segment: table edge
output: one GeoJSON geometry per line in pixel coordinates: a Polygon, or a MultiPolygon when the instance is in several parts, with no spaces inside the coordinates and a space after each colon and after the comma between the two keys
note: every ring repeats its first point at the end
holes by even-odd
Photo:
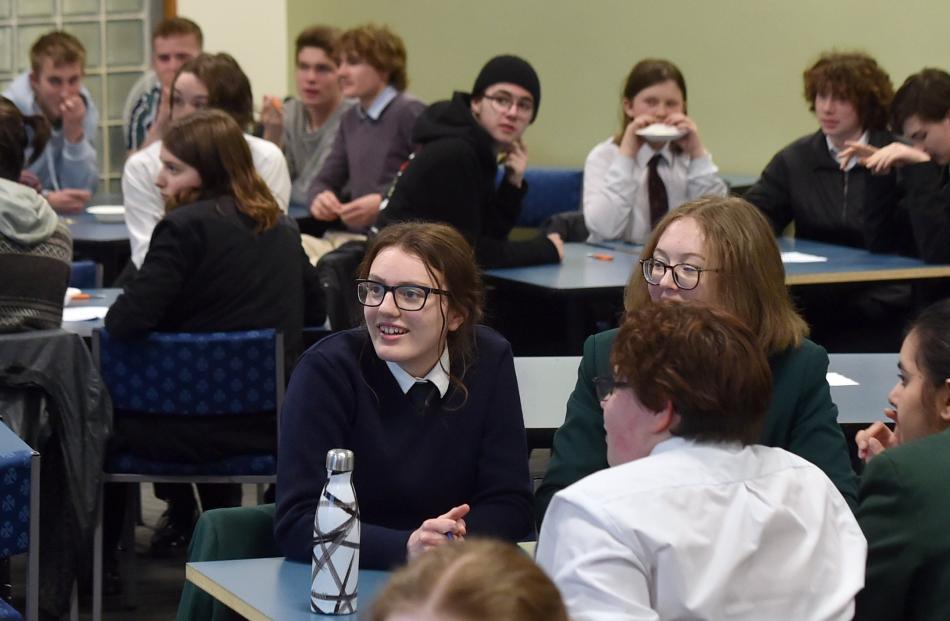
{"type": "Polygon", "coordinates": [[[785,285],[824,284],[834,284],[854,282],[865,282],[895,280],[916,280],[934,278],[950,277],[950,266],[924,266],[920,267],[899,268],[875,271],[871,272],[862,270],[831,272],[819,272],[811,274],[786,274],[785,285]]]}
{"type": "Polygon", "coordinates": [[[186,580],[192,583],[198,588],[204,591],[226,606],[250,621],[272,621],[269,617],[214,581],[189,562],[185,564],[186,574],[186,580]]]}

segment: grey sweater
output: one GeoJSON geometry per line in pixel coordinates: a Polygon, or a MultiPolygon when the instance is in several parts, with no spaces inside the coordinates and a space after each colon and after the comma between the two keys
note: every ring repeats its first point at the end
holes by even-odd
{"type": "Polygon", "coordinates": [[[58,218],[46,200],[30,188],[8,180],[0,179],[0,332],[58,328],[61,324],[65,290],[69,282],[72,254],[72,242],[68,229],[58,218]]]}

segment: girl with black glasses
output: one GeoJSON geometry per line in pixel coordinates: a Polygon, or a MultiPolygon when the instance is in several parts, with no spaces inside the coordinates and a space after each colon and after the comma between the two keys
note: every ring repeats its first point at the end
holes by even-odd
{"type": "Polygon", "coordinates": [[[515,541],[531,533],[531,494],[524,427],[510,344],[497,333],[476,323],[482,318],[483,289],[472,249],[456,230],[445,225],[409,223],[389,226],[378,235],[361,264],[354,292],[364,307],[364,326],[329,336],[302,356],[291,380],[281,418],[275,535],[285,555],[298,560],[311,559],[314,514],[325,479],[325,455],[330,448],[348,448],[355,453],[354,483],[360,508],[362,543],[359,563],[365,568],[390,568],[428,549],[471,534],[490,535],[515,541]]]}

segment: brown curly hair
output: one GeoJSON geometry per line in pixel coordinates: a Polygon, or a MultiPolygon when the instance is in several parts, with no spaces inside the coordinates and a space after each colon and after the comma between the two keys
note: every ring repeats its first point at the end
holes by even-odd
{"type": "Polygon", "coordinates": [[[830,93],[835,97],[846,100],[854,106],[863,129],[886,129],[888,117],[888,108],[894,96],[894,90],[889,76],[872,57],[862,52],[825,52],[814,64],[803,72],[804,88],[804,96],[811,111],[815,113],[815,99],[817,95],[830,93]]]}
{"type": "Polygon", "coordinates": [[[663,302],[646,305],[626,314],[612,349],[611,360],[617,377],[628,382],[640,403],[654,411],[661,411],[670,402],[680,421],[670,430],[674,435],[701,441],[755,443],[759,435],[771,397],[772,379],[767,359],[754,334],[741,320],[724,310],[700,303],[663,302]]]}

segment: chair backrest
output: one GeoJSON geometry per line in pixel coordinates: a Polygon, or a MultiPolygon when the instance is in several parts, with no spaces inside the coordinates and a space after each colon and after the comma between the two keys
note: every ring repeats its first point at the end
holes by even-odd
{"type": "Polygon", "coordinates": [[[174,415],[225,415],[279,412],[284,393],[283,336],[277,331],[268,329],[237,332],[205,333],[152,333],[141,339],[116,339],[103,330],[96,330],[93,335],[93,353],[116,410],[140,413],[174,415]]]}
{"type": "Polygon", "coordinates": [[[101,288],[103,285],[103,265],[90,260],[81,260],[71,262],[71,268],[69,286],[82,289],[89,288],[101,288]]]}
{"type": "Polygon", "coordinates": [[[581,208],[581,198],[583,173],[580,169],[558,168],[537,168],[525,170],[525,178],[529,188],[523,200],[521,213],[516,226],[537,227],[549,217],[558,213],[576,211],[581,208]]]}

